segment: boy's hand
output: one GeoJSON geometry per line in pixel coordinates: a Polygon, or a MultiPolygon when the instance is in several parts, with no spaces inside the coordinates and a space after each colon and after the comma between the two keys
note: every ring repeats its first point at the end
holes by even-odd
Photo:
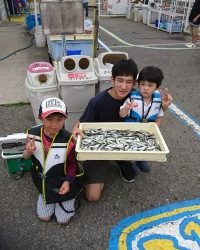
{"type": "Polygon", "coordinates": [[[135,105],[133,98],[129,104],[129,110],[133,108],[134,108],[134,103],[135,105]]]}
{"type": "Polygon", "coordinates": [[[27,152],[32,155],[34,152],[36,148],[35,143],[35,138],[34,136],[32,140],[29,136],[27,136],[27,140],[26,147],[27,152]]]}
{"type": "Polygon", "coordinates": [[[62,195],[67,193],[68,191],[69,193],[69,182],[65,181],[64,181],[59,191],[59,195],[60,193],[62,195]]]}
{"type": "Polygon", "coordinates": [[[166,90],[160,90],[162,102],[162,107],[164,111],[167,110],[168,106],[170,106],[173,100],[173,99],[167,88],[164,89],[166,90]]]}
{"type": "Polygon", "coordinates": [[[127,99],[125,103],[121,108],[120,106],[120,110],[119,113],[120,117],[124,118],[128,116],[130,111],[134,106],[134,99],[130,97],[128,100],[127,99]]]}

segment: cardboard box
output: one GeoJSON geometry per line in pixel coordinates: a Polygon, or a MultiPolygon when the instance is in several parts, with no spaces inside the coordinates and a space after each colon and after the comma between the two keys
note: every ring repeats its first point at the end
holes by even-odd
{"type": "Polygon", "coordinates": [[[109,129],[128,130],[132,130],[134,131],[139,130],[143,130],[155,134],[156,140],[160,147],[162,151],[96,151],[91,151],[87,150],[87,151],[80,149],[81,141],[80,135],[78,138],[76,146],[77,158],[79,161],[90,160],[122,160],[153,161],[163,162],[166,161],[166,155],[170,152],[159,129],[156,123],[127,123],[81,123],[79,128],[84,131],[90,128],[95,128],[93,129],[102,128],[109,129]]]}

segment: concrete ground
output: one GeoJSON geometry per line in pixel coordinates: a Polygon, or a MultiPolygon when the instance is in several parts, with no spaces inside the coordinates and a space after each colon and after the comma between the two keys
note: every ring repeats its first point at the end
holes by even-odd
{"type": "Polygon", "coordinates": [[[47,61],[48,57],[47,48],[36,48],[34,41],[34,36],[29,34],[25,28],[25,24],[10,23],[4,22],[0,26],[0,70],[1,74],[0,95],[0,104],[6,104],[22,102],[29,102],[25,94],[25,90],[24,86],[26,74],[27,69],[29,64],[36,61],[47,61]],[[12,53],[16,51],[28,47],[29,45],[33,44],[30,48],[22,50],[3,60],[2,59],[12,53]]]}
{"type": "MultiPolygon", "coordinates": [[[[134,182],[128,184],[119,178],[118,170],[114,167],[110,169],[102,198],[98,203],[88,203],[81,197],[82,207],[69,225],[65,226],[58,225],[54,219],[48,223],[43,223],[38,220],[35,209],[36,205],[37,193],[34,187],[29,173],[25,173],[22,179],[16,180],[9,177],[2,159],[0,159],[0,196],[1,200],[0,207],[0,248],[4,250],[42,249],[89,250],[103,250],[108,249],[109,235],[110,231],[121,219],[158,206],[199,197],[200,172],[199,167],[199,138],[187,124],[171,112],[166,112],[165,120],[160,129],[169,148],[170,152],[165,163],[152,162],[150,174],[141,173],[134,182]]],[[[132,46],[126,46],[100,29],[99,38],[114,51],[126,51],[137,62],[140,69],[147,65],[157,65],[163,69],[165,77],[163,86],[169,88],[174,98],[174,104],[183,110],[199,124],[200,116],[199,96],[200,88],[199,80],[200,76],[199,65],[200,57],[199,48],[184,50],[184,43],[191,38],[182,34],[170,34],[121,18],[100,18],[100,25],[132,45],[157,44],[173,44],[165,47],[170,48],[180,48],[179,50],[155,49],[132,46]]],[[[0,62],[0,104],[27,102],[24,92],[24,81],[29,63],[39,60],[44,61],[48,59],[47,49],[37,49],[34,45],[28,49],[20,52],[0,62]]],[[[25,132],[34,122],[31,106],[19,104],[15,105],[0,106],[0,137],[17,132],[25,132]]],[[[15,27],[0,27],[0,53],[2,57],[17,49],[30,45],[30,37],[22,26],[15,27]]],[[[99,52],[105,51],[101,47],[99,52]]]]}

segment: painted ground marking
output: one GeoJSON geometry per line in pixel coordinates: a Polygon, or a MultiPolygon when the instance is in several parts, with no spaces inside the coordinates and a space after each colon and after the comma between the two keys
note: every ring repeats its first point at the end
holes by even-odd
{"type": "Polygon", "coordinates": [[[133,216],[128,217],[120,221],[111,231],[109,245],[109,250],[153,250],[157,249],[168,250],[200,250],[200,199],[193,200],[172,204],[139,213],[133,216]]]}

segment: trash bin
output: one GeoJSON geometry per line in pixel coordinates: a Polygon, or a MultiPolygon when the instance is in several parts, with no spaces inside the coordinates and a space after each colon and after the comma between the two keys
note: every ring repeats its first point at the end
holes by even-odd
{"type": "Polygon", "coordinates": [[[23,151],[25,148],[27,135],[23,133],[17,133],[15,134],[9,135],[5,137],[0,137],[0,146],[2,151],[1,155],[4,160],[5,166],[9,175],[16,178],[20,178],[24,172],[30,171],[30,168],[32,163],[31,159],[27,160],[23,159],[23,151]]]}
{"type": "Polygon", "coordinates": [[[98,57],[94,59],[94,66],[96,74],[98,77],[98,84],[96,88],[96,94],[99,92],[104,90],[112,86],[111,84],[111,80],[112,66],[117,62],[122,59],[128,59],[128,53],[124,52],[103,52],[105,53],[100,53],[98,57]]]}
{"type": "Polygon", "coordinates": [[[31,64],[30,64],[27,71],[27,76],[25,80],[25,91],[28,99],[31,104],[36,123],[36,124],[40,124],[41,123],[39,119],[38,118],[38,114],[40,105],[43,100],[50,97],[59,97],[58,92],[58,87],[56,77],[55,70],[51,64],[47,62],[35,62],[31,64]]]}
{"type": "Polygon", "coordinates": [[[144,4],[142,5],[143,15],[143,24],[147,24],[148,8],[148,5],[144,4]]]}
{"type": "Polygon", "coordinates": [[[126,19],[131,20],[132,20],[133,10],[133,4],[131,3],[130,2],[126,8],[126,19]]]}
{"type": "Polygon", "coordinates": [[[158,20],[159,15],[158,12],[153,11],[151,7],[148,7],[147,18],[147,24],[150,25],[155,24],[156,20],[158,20]]]}
{"type": "Polygon", "coordinates": [[[135,4],[133,10],[133,21],[136,22],[140,23],[143,22],[143,10],[141,4],[135,4]]]}
{"type": "Polygon", "coordinates": [[[71,131],[75,122],[79,119],[83,112],[90,98],[95,97],[95,85],[97,84],[98,80],[94,70],[94,67],[92,62],[92,58],[88,56],[75,55],[73,56],[66,56],[61,58],[57,65],[56,72],[58,81],[59,91],[61,98],[65,103],[67,107],[68,113],[68,118],[66,122],[65,126],[68,131],[71,131]]]}

